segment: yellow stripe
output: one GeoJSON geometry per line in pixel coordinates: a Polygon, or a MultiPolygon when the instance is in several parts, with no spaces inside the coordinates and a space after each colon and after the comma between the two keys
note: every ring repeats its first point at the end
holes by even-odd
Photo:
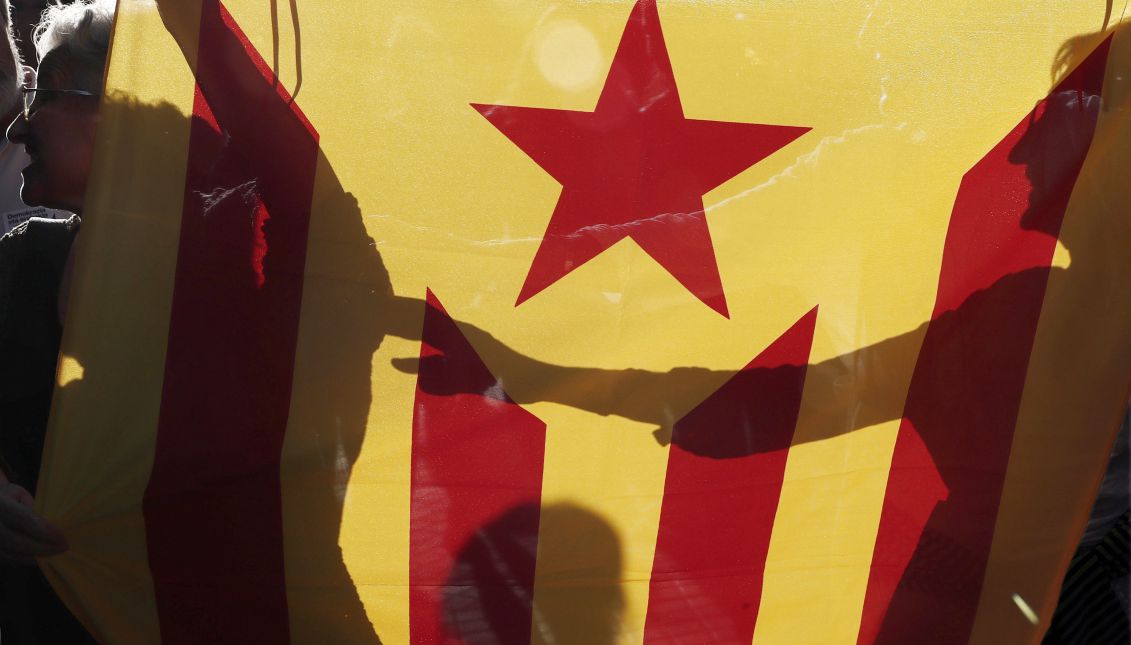
{"type": "MultiPolygon", "coordinates": [[[[345,195],[325,157],[321,157],[317,171],[291,407],[281,471],[287,587],[292,639],[296,642],[364,642],[372,639],[373,627],[385,642],[407,642],[408,574],[409,466],[414,378],[391,370],[390,359],[395,356],[414,356],[419,350],[417,343],[382,336],[390,324],[387,276],[351,195],[345,195]],[[340,526],[342,553],[338,552],[340,526]]],[[[399,325],[418,329],[422,321],[415,319],[399,325]]],[[[418,318],[423,309],[406,314],[418,318]]]]}
{"type": "MultiPolygon", "coordinates": [[[[767,562],[755,642],[781,643],[840,643],[855,642],[891,457],[899,421],[892,420],[843,434],[854,422],[852,410],[840,410],[831,417],[821,412],[836,403],[821,401],[809,386],[789,461],[767,562]]],[[[859,362],[848,369],[865,379],[871,377],[867,365],[882,364],[891,371],[894,386],[879,404],[892,411],[901,409],[921,337],[919,333],[873,362],[866,349],[855,358],[859,362]]],[[[809,372],[819,372],[822,366],[814,365],[809,372]]],[[[806,381],[821,383],[819,376],[806,381]]]]}
{"type": "Polygon", "coordinates": [[[63,345],[64,365],[54,402],[38,502],[43,514],[60,525],[74,546],[68,554],[42,562],[46,571],[71,608],[101,640],[116,642],[158,642],[158,627],[152,583],[148,569],[141,503],[151,468],[161,394],[171,297],[176,261],[188,139],[188,120],[193,98],[193,78],[178,48],[162,27],[153,5],[135,0],[124,0],[120,9],[96,149],[63,345]]]}
{"type": "MultiPolygon", "coordinates": [[[[1131,263],[1126,249],[1131,248],[1131,195],[1125,175],[1131,164],[1131,93],[1126,71],[1131,68],[1131,39],[1125,22],[1117,33],[1111,49],[1100,118],[1092,147],[1070,203],[1058,248],[1058,264],[1067,268],[1053,271],[1041,317],[1023,399],[988,568],[972,642],[999,643],[1038,642],[1053,614],[1062,576],[1086,522],[1117,424],[1125,407],[1131,364],[1131,335],[1128,324],[1131,316],[1131,263]],[[1035,610],[1039,623],[1034,625],[1013,600],[1014,593],[1035,610]]],[[[1081,53],[1087,53],[1099,40],[1094,35],[1081,53]]]]}

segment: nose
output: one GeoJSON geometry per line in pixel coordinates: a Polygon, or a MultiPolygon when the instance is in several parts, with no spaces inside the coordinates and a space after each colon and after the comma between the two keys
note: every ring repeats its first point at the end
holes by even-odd
{"type": "Polygon", "coordinates": [[[28,130],[28,125],[27,120],[22,111],[17,114],[15,118],[8,127],[6,133],[6,137],[10,142],[24,144],[28,130]]]}

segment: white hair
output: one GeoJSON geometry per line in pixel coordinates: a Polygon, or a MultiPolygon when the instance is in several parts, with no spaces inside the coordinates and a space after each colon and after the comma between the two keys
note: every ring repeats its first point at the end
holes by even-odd
{"type": "Polygon", "coordinates": [[[0,0],[0,27],[3,31],[4,42],[0,46],[8,50],[5,54],[0,54],[0,113],[6,113],[20,102],[19,89],[21,78],[19,62],[20,58],[10,27],[10,17],[8,0],[0,0]]]}
{"type": "Polygon", "coordinates": [[[44,10],[41,22],[35,29],[33,38],[38,60],[43,60],[47,53],[59,47],[67,47],[78,63],[93,70],[101,70],[105,65],[107,57],[115,12],[115,0],[77,0],[67,4],[51,4],[44,10]]]}

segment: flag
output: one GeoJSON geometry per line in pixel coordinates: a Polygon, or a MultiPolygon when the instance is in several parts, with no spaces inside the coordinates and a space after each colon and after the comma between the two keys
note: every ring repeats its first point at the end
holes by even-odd
{"type": "Polygon", "coordinates": [[[96,636],[109,642],[197,642],[736,643],[1037,642],[1048,627],[1061,582],[1101,478],[1131,380],[1128,149],[1130,43],[1120,5],[1056,1],[1016,3],[574,2],[168,2],[120,1],[37,506],[69,536],[71,551],[41,563],[62,598],[96,636]]]}

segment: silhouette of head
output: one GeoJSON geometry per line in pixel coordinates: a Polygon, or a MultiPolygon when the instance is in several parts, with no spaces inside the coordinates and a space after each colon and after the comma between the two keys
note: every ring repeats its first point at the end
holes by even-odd
{"type": "Polygon", "coordinates": [[[543,634],[546,642],[584,642],[594,645],[616,642],[624,600],[620,591],[621,563],[620,543],[613,528],[596,514],[573,504],[557,504],[540,508],[532,503],[514,507],[477,531],[461,550],[446,583],[443,598],[444,630],[456,640],[473,645],[529,641],[531,630],[543,634]],[[540,603],[523,584],[516,584],[514,571],[531,569],[537,557],[540,538],[552,540],[559,547],[566,545],[577,550],[577,563],[557,562],[557,570],[541,577],[539,592],[552,598],[540,603]],[[528,529],[532,526],[539,526],[538,535],[528,529]]]}
{"type": "Polygon", "coordinates": [[[1048,97],[1037,105],[1031,116],[1027,130],[1009,153],[1010,162],[1024,166],[1031,189],[1028,207],[1021,220],[1022,228],[1058,237],[1060,233],[1061,212],[1077,178],[1077,171],[1088,152],[1102,105],[1098,84],[1090,82],[1093,75],[1074,73],[1100,41],[1095,34],[1072,39],[1062,47],[1053,65],[1053,77],[1062,77],[1048,97]]]}

